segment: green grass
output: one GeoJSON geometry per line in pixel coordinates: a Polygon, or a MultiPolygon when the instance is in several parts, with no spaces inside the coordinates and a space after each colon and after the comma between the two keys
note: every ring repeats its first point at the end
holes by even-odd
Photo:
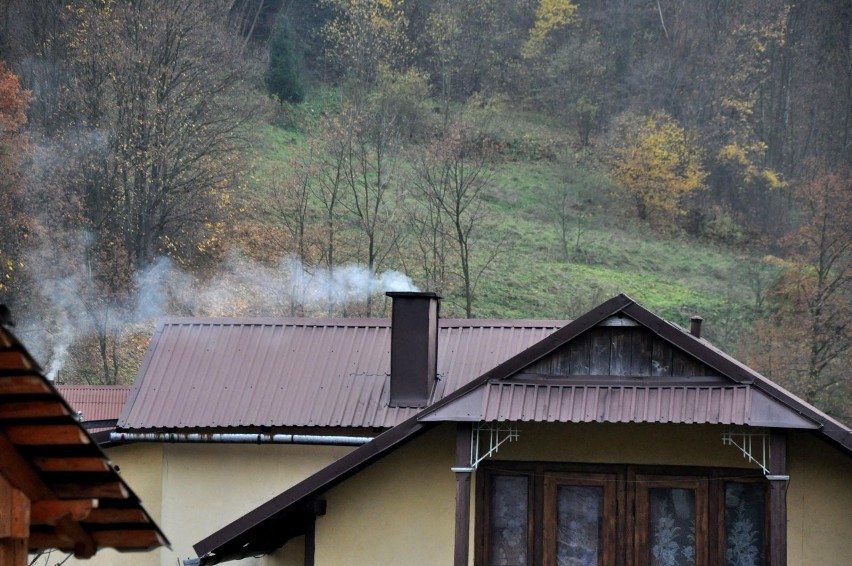
{"type": "MultiPolygon", "coordinates": [[[[721,341],[732,340],[750,322],[744,318],[752,299],[736,251],[683,235],[660,233],[632,218],[632,211],[614,197],[605,169],[592,156],[574,153],[563,140],[568,137],[540,117],[513,113],[492,124],[505,146],[523,151],[503,155],[504,159],[489,172],[490,185],[486,198],[488,217],[473,260],[482,262],[497,245],[500,251],[483,271],[476,290],[474,314],[482,318],[573,318],[618,293],[626,293],[654,312],[681,325],[688,325],[689,315],[698,314],[706,317],[706,335],[721,341]],[[553,195],[567,190],[573,211],[569,256],[563,257],[553,195]],[[725,317],[726,328],[714,328],[714,320],[725,317]],[[537,152],[542,146],[555,152],[543,158],[537,152]],[[525,148],[535,148],[531,155],[523,156],[525,148]],[[583,229],[578,242],[576,230],[578,224],[583,229]]],[[[270,175],[309,142],[305,130],[290,127],[266,126],[259,130],[261,140],[254,177],[255,192],[268,185],[270,175]]],[[[331,90],[318,93],[319,99],[310,99],[299,112],[303,115],[330,115],[339,105],[339,99],[331,90]]],[[[463,301],[457,289],[445,290],[444,316],[463,316],[463,301]]],[[[384,268],[399,268],[390,261],[384,268]]]]}

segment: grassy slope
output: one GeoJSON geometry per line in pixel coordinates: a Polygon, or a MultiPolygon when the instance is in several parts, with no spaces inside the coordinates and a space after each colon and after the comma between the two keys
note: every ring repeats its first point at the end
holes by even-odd
{"type": "MultiPolygon", "coordinates": [[[[653,311],[681,325],[687,325],[690,314],[704,315],[706,333],[722,347],[729,347],[744,322],[741,314],[751,299],[748,287],[737,274],[739,261],[735,251],[679,235],[663,235],[632,219],[627,209],[615,199],[605,174],[588,165],[589,159],[577,159],[559,138],[560,133],[537,123],[538,118],[513,115],[504,119],[507,126],[498,133],[519,151],[493,169],[487,203],[489,214],[485,246],[499,243],[500,253],[484,270],[476,291],[475,314],[481,318],[573,318],[616,293],[626,293],[653,311]],[[579,225],[583,230],[577,247],[574,233],[569,257],[565,259],[561,251],[559,223],[553,209],[551,193],[566,185],[576,212],[572,231],[579,225]],[[534,158],[542,146],[551,158],[534,158]]],[[[261,131],[256,179],[260,186],[271,163],[285,163],[292,151],[307,142],[303,133],[270,125],[261,131]]],[[[462,298],[450,292],[445,298],[443,313],[446,317],[463,316],[462,298]]],[[[302,109],[302,117],[324,111],[323,100],[313,106],[302,109]]]]}

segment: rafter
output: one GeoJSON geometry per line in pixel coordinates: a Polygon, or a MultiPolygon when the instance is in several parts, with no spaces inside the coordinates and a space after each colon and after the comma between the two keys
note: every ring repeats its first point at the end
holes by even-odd
{"type": "Polygon", "coordinates": [[[46,484],[42,481],[25,459],[21,456],[6,436],[0,431],[0,475],[4,476],[13,486],[22,491],[32,500],[49,499],[53,498],[53,494],[46,484]]]}

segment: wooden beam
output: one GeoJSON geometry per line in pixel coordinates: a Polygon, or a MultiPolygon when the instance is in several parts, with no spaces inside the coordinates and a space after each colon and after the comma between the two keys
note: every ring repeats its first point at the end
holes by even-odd
{"type": "Polygon", "coordinates": [[[454,566],[467,566],[469,561],[470,498],[470,491],[471,471],[469,471],[470,463],[471,439],[471,423],[457,423],[456,428],[456,448],[455,461],[456,495],[455,531],[454,554],[454,566]]]}
{"type": "Polygon", "coordinates": [[[37,457],[32,460],[33,464],[40,470],[44,472],[109,472],[111,468],[108,461],[100,457],[71,457],[67,458],[51,457],[37,457]]]}
{"type": "Polygon", "coordinates": [[[30,370],[34,368],[27,357],[17,350],[0,350],[0,368],[7,369],[19,369],[30,370]]]}
{"type": "Polygon", "coordinates": [[[71,483],[57,484],[53,486],[53,490],[59,498],[107,498],[126,499],[129,495],[129,493],[123,484],[117,480],[112,482],[84,483],[71,483]]]}
{"type": "MultiPolygon", "coordinates": [[[[50,393],[50,389],[43,377],[36,375],[24,375],[22,376],[6,376],[0,377],[0,394],[8,395],[25,394],[43,394],[50,393]]],[[[1,365],[0,369],[3,369],[1,365]]]]}
{"type": "Polygon", "coordinates": [[[150,520],[142,509],[93,509],[86,520],[87,523],[100,524],[131,523],[146,523],[150,520]]]}
{"type": "Polygon", "coordinates": [[[770,519],[769,536],[769,565],[774,566],[787,566],[787,508],[786,495],[789,478],[787,474],[786,441],[786,431],[773,428],[770,433],[770,452],[769,467],[771,474],[766,476],[770,483],[769,504],[770,519]]]}
{"type": "Polygon", "coordinates": [[[75,557],[84,559],[89,558],[94,555],[97,550],[97,545],[94,540],[82,527],[79,522],[66,515],[59,519],[56,526],[57,532],[61,537],[65,537],[71,541],[73,548],[75,557]]]}
{"type": "Polygon", "coordinates": [[[31,519],[33,525],[56,525],[61,518],[67,516],[76,521],[80,521],[85,520],[98,505],[98,499],[83,499],[79,500],[49,500],[37,501],[32,504],[31,519]]]}
{"type": "Polygon", "coordinates": [[[12,443],[20,445],[40,446],[47,445],[71,445],[88,444],[92,443],[80,425],[69,424],[65,425],[15,425],[6,427],[6,435],[12,443]]]}
{"type": "Polygon", "coordinates": [[[4,476],[13,486],[22,491],[32,500],[48,499],[53,498],[52,492],[38,476],[33,468],[18,452],[13,444],[0,431],[0,475],[4,476]]]}
{"type": "Polygon", "coordinates": [[[316,536],[316,516],[314,515],[310,517],[305,536],[304,547],[304,566],[315,566],[316,536]]]}
{"type": "Polygon", "coordinates": [[[119,549],[136,549],[140,550],[154,548],[165,545],[165,542],[155,530],[151,529],[149,530],[121,530],[93,531],[92,536],[99,547],[107,547],[119,549]]]}
{"type": "Polygon", "coordinates": [[[4,566],[23,566],[27,564],[27,538],[29,534],[30,518],[30,501],[22,491],[16,488],[0,474],[0,563],[4,566]]]}
{"type": "Polygon", "coordinates": [[[70,414],[63,404],[56,400],[50,401],[13,402],[0,404],[0,419],[25,418],[53,417],[60,416],[69,416],[70,414]]]}

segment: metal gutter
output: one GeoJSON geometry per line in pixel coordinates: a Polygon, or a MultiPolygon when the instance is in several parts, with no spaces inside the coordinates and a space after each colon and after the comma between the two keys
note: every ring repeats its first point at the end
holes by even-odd
{"type": "Polygon", "coordinates": [[[146,442],[169,443],[220,443],[243,444],[298,444],[321,445],[350,446],[360,446],[373,440],[373,437],[317,435],[283,434],[245,433],[180,433],[166,432],[144,433],[122,432],[110,432],[110,442],[146,442]]]}

